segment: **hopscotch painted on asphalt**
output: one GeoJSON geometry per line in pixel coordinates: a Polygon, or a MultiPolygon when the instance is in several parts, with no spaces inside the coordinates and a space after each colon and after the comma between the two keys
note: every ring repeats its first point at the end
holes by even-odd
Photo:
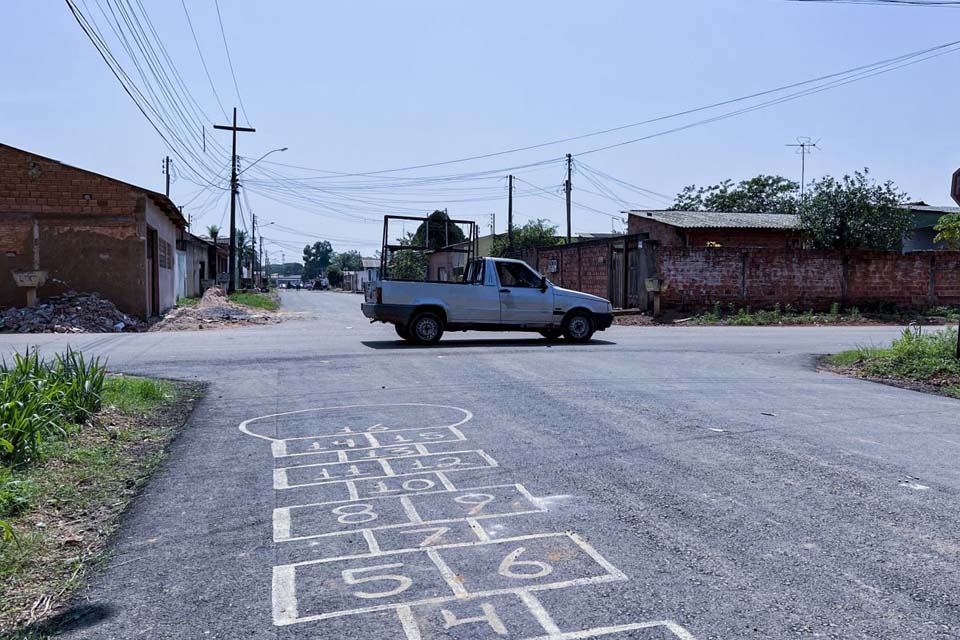
{"type": "Polygon", "coordinates": [[[534,497],[522,484],[495,482],[499,463],[484,451],[472,448],[461,427],[473,418],[468,409],[419,403],[318,408],[256,417],[240,424],[242,432],[270,442],[274,459],[273,482],[279,505],[273,512],[273,537],[282,563],[273,567],[272,588],[273,623],[279,627],[338,621],[355,629],[366,620],[378,627],[378,636],[425,640],[432,638],[507,638],[547,640],[569,640],[607,636],[693,640],[693,636],[679,624],[664,620],[569,629],[555,620],[542,600],[560,590],[629,580],[576,532],[532,531],[515,526],[547,510],[551,500],[534,497]],[[382,629],[392,624],[395,636],[382,629]]]}

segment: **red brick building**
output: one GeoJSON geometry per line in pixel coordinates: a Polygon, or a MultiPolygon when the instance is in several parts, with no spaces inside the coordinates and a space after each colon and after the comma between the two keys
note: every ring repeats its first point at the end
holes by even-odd
{"type": "Polygon", "coordinates": [[[802,234],[800,230],[799,216],[788,214],[671,211],[658,210],[636,210],[628,212],[628,234],[648,234],[649,239],[656,241],[661,247],[683,247],[766,248],[779,249],[800,248],[802,241],[802,234]]]}
{"type": "Polygon", "coordinates": [[[162,194],[23,150],[0,144],[0,307],[23,306],[26,293],[15,285],[11,271],[38,268],[48,272],[47,283],[37,291],[40,299],[71,289],[86,292],[97,292],[112,301],[124,312],[141,317],[155,316],[176,303],[176,245],[179,232],[186,228],[186,221],[170,199],[162,194]]]}

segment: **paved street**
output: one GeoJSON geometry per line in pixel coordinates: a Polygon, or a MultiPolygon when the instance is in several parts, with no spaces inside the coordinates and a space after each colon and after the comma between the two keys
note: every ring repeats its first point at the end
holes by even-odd
{"type": "Polygon", "coordinates": [[[284,306],[295,318],[276,326],[186,333],[0,336],[3,353],[34,343],[50,353],[69,344],[108,357],[111,370],[210,382],[211,386],[164,467],[129,511],[109,564],[78,606],[83,614],[67,638],[169,638],[683,638],[960,638],[960,402],[815,372],[814,354],[891,340],[897,328],[612,327],[587,346],[552,344],[524,334],[450,334],[435,348],[407,347],[389,326],[368,324],[359,312],[360,296],[292,290],[283,294],[284,306]]]}

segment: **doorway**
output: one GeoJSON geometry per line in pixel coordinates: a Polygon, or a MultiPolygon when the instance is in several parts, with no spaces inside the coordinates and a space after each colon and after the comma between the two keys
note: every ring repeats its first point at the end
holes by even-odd
{"type": "Polygon", "coordinates": [[[147,227],[147,249],[146,253],[147,259],[146,267],[147,283],[147,318],[151,317],[159,313],[159,293],[158,234],[154,228],[147,227]]]}

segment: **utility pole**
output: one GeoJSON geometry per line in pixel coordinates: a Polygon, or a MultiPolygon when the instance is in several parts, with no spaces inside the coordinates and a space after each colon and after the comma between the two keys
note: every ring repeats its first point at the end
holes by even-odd
{"type": "Polygon", "coordinates": [[[261,288],[263,285],[264,275],[270,276],[267,269],[265,274],[264,263],[264,254],[263,250],[264,240],[263,236],[261,234],[260,241],[260,246],[259,250],[261,270],[260,272],[261,274],[260,280],[261,288]]]}
{"type": "Polygon", "coordinates": [[[490,216],[490,231],[491,235],[495,235],[496,231],[495,230],[495,222],[496,218],[495,213],[491,213],[490,216]]]}
{"type": "Polygon", "coordinates": [[[255,268],[256,264],[256,215],[251,211],[252,220],[251,227],[251,253],[250,272],[251,282],[255,289],[256,286],[255,268]]]}
{"type": "Polygon", "coordinates": [[[169,198],[170,192],[170,173],[171,159],[169,156],[165,156],[163,172],[165,175],[165,195],[169,198]]]}
{"type": "Polygon", "coordinates": [[[512,251],[514,247],[513,222],[513,202],[514,180],[514,176],[509,174],[508,179],[508,248],[512,251]]]}
{"type": "Polygon", "coordinates": [[[784,146],[797,148],[797,153],[801,155],[801,192],[800,196],[802,202],[805,192],[805,158],[807,154],[812,153],[812,150],[818,148],[816,142],[812,142],[811,138],[807,137],[797,137],[797,143],[784,145],[784,146]]]}
{"type": "Polygon", "coordinates": [[[233,125],[212,125],[216,129],[228,130],[232,131],[231,183],[230,220],[230,239],[228,272],[229,276],[228,287],[228,293],[236,292],[238,271],[237,267],[236,242],[236,200],[238,193],[236,138],[237,132],[255,132],[254,128],[237,126],[237,110],[234,106],[233,111],[233,125]]]}
{"type": "Polygon", "coordinates": [[[572,243],[571,220],[571,201],[572,179],[572,154],[566,154],[567,170],[567,177],[564,184],[566,199],[566,212],[567,232],[566,234],[567,244],[572,243]]]}

